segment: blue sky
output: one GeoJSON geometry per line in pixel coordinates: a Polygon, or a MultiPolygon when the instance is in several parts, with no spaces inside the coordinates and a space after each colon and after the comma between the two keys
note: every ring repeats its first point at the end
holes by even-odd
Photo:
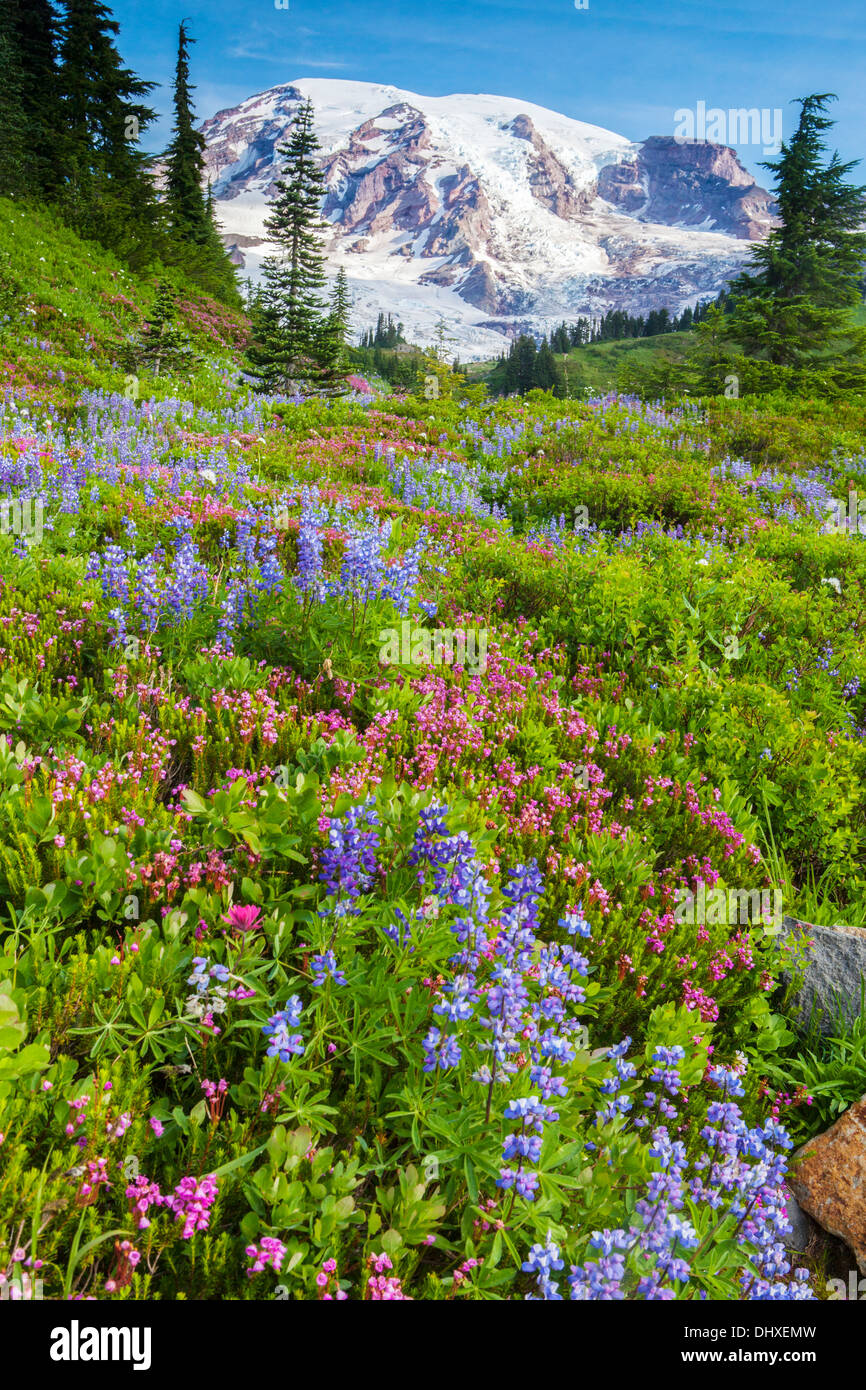
{"type": "MultiPolygon", "coordinates": [[[[330,77],[382,82],[434,96],[457,92],[487,92],[522,98],[637,139],[675,132],[674,111],[704,101],[709,108],[782,108],[784,136],[790,134],[795,117],[791,99],[817,91],[836,91],[834,142],[847,160],[866,154],[866,34],[862,0],[714,0],[592,0],[580,11],[572,0],[377,0],[288,0],[288,9],[277,9],[275,0],[115,0],[112,9],[121,26],[119,48],[126,62],[146,78],[165,84],[151,99],[164,117],[146,136],[148,149],[163,148],[170,128],[170,87],[178,21],[188,17],[197,42],[192,52],[197,114],[201,119],[260,90],[301,77],[330,77]]],[[[760,148],[739,145],[742,161],[763,180],[760,148]]]]}

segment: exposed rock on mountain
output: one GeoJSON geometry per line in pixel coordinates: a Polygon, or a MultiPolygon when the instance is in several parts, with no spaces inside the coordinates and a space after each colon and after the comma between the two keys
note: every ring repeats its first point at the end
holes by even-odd
{"type": "Polygon", "coordinates": [[[328,250],[332,271],[346,268],[357,326],[367,326],[382,311],[394,313],[414,340],[432,341],[437,320],[444,316],[462,357],[499,352],[516,331],[545,331],[560,321],[620,308],[636,313],[663,306],[674,312],[715,294],[748,259],[749,245],[772,226],[773,203],[728,147],[656,136],[639,145],[611,132],[511,98],[483,95],[431,98],[372,83],[303,79],[255,96],[205,122],[206,156],[217,209],[233,259],[255,280],[268,245],[263,226],[279,169],[278,147],[302,98],[314,101],[327,190],[322,212],[329,226],[328,250]]]}
{"type": "Polygon", "coordinates": [[[645,221],[684,226],[709,226],[741,239],[760,240],[773,225],[773,199],[741,165],[732,149],[699,141],[680,143],[673,137],[652,136],[639,147],[635,158],[602,169],[598,181],[598,192],[608,203],[645,221]]]}

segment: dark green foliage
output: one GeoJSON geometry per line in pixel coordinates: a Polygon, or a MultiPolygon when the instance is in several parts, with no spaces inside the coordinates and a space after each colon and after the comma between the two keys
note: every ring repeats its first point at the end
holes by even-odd
{"type": "Polygon", "coordinates": [[[851,310],[860,300],[866,237],[860,229],[866,215],[866,188],[849,184],[846,178],[856,163],[843,163],[835,152],[828,160],[824,133],[835,124],[825,113],[832,93],[803,98],[797,130],[789,142],[783,143],[779,158],[763,165],[774,173],[781,225],[753,250],[752,269],[732,283],[734,310],[728,325],[729,335],[746,350],[779,365],[798,366],[821,359],[862,354],[866,334],[852,328],[851,310]]]}
{"type": "Polygon", "coordinates": [[[0,19],[0,194],[48,202],[78,234],[107,246],[133,269],[158,269],[159,263],[175,266],[197,286],[234,307],[240,305],[235,273],[215,225],[211,197],[202,193],[203,139],[194,127],[190,95],[187,27],[181,23],[175,89],[175,133],[169,153],[167,198],[158,197],[152,174],[152,158],[141,149],[140,136],[155,117],[144,101],[155,84],[144,81],[123,64],[115,42],[120,30],[108,7],[97,0],[64,0],[62,19],[49,0],[1,0],[0,19]]]}
{"type": "Polygon", "coordinates": [[[276,196],[265,227],[280,250],[263,262],[264,283],[252,306],[254,342],[249,355],[255,377],[264,389],[287,389],[297,380],[316,380],[329,366],[321,294],[325,281],[320,208],[325,191],[323,175],[318,164],[319,144],[313,127],[314,115],[311,101],[306,101],[300,108],[291,127],[288,140],[278,151],[284,161],[282,176],[276,184],[276,196]]]}
{"type": "Polygon", "coordinates": [[[524,333],[513,342],[507,356],[501,359],[491,378],[491,386],[508,394],[516,392],[525,393],[534,388],[561,393],[563,383],[553,351],[546,338],[537,346],[534,338],[524,333]]]}
{"type": "Polygon", "coordinates": [[[517,391],[523,393],[531,389],[535,383],[534,379],[535,361],[537,350],[535,340],[528,335],[521,335],[511,346],[506,363],[505,378],[505,389],[507,393],[517,391]]]}
{"type": "Polygon", "coordinates": [[[0,10],[0,133],[0,190],[4,195],[18,196],[26,190],[27,134],[22,108],[22,96],[24,81],[19,52],[6,7],[0,10]]]}
{"type": "Polygon", "coordinates": [[[162,257],[165,261],[182,269],[186,275],[203,289],[228,303],[239,304],[236,275],[216,226],[210,184],[206,196],[203,190],[205,139],[195,127],[191,95],[194,89],[189,80],[189,46],[193,41],[183,20],[179,27],[178,46],[173,102],[175,115],[172,140],[168,148],[165,184],[165,200],[171,235],[171,245],[162,257]]]}
{"type": "Polygon", "coordinates": [[[169,285],[163,281],[158,284],[155,300],[143,329],[130,341],[120,346],[119,355],[131,371],[148,370],[157,376],[165,372],[180,373],[193,365],[194,357],[188,335],[178,322],[174,295],[169,285]]]}
{"type": "Polygon", "coordinates": [[[191,99],[192,88],[189,81],[189,44],[194,43],[183,20],[179,26],[178,47],[174,92],[174,107],[175,117],[172,140],[167,152],[167,165],[165,181],[166,199],[172,228],[175,233],[201,245],[207,240],[208,210],[202,190],[205,140],[195,127],[191,99]]]}
{"type": "Polygon", "coordinates": [[[338,273],[330,301],[329,313],[321,328],[318,356],[326,382],[331,385],[336,385],[345,366],[348,328],[351,304],[345,270],[341,267],[338,273]]]}
{"type": "Polygon", "coordinates": [[[114,42],[120,28],[100,0],[68,0],[61,30],[59,87],[63,129],[58,132],[56,160],[60,183],[59,205],[64,216],[82,234],[110,246],[132,264],[146,264],[158,254],[161,214],[150,171],[150,162],[138,143],[141,134],[156,116],[142,101],[154,87],[124,66],[114,42]]]}
{"type": "Polygon", "coordinates": [[[40,196],[50,192],[57,184],[56,151],[61,120],[58,107],[57,58],[58,18],[49,0],[4,0],[0,12],[0,128],[2,135],[0,154],[0,190],[18,195],[40,196]]]}
{"type": "Polygon", "coordinates": [[[546,339],[542,343],[535,360],[534,369],[534,385],[538,388],[544,390],[554,390],[559,384],[556,362],[552,351],[546,339]]]}
{"type": "MultiPolygon", "coordinates": [[[[586,344],[631,338],[649,337],[672,332],[689,331],[706,317],[711,301],[700,302],[694,310],[687,307],[679,316],[670,314],[668,308],[652,309],[645,317],[641,315],[633,316],[622,310],[610,310],[597,322],[583,316],[570,326],[564,322],[550,334],[550,345],[554,353],[564,354],[575,348],[586,344]]],[[[726,300],[724,291],[715,301],[718,306],[726,300]]]]}
{"type": "Polygon", "coordinates": [[[362,333],[360,343],[361,348],[377,348],[392,349],[406,342],[403,333],[403,324],[395,322],[390,312],[386,317],[384,313],[380,311],[375,331],[371,329],[362,333]]]}

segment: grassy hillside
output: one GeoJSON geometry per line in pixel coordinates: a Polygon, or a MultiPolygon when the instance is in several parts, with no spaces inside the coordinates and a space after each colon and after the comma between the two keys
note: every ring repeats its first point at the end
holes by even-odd
{"type": "Polygon", "coordinates": [[[640,366],[648,365],[661,359],[677,363],[682,363],[693,349],[696,335],[692,333],[669,333],[641,339],[629,339],[591,344],[575,349],[566,356],[557,355],[557,361],[568,380],[569,394],[576,394],[580,389],[594,392],[616,390],[620,379],[620,369],[624,363],[635,363],[640,366]]]}
{"type": "MultiPolygon", "coordinates": [[[[65,380],[69,387],[95,387],[124,392],[126,375],[116,363],[117,345],[139,330],[153,304],[158,280],[166,280],[175,290],[178,316],[188,332],[197,355],[198,371],[204,375],[238,361],[247,335],[244,317],[196,291],[175,271],[156,265],[148,277],[131,274],[102,246],[81,240],[48,210],[34,210],[0,198],[0,384],[39,387],[65,380]]],[[[160,395],[163,388],[157,380],[146,383],[160,395]]]]}
{"type": "MultiPolygon", "coordinates": [[[[695,335],[691,333],[669,333],[641,339],[626,339],[586,345],[572,350],[569,354],[556,354],[556,363],[563,375],[567,396],[571,398],[584,398],[587,392],[594,393],[616,390],[619,384],[620,369],[624,363],[651,364],[661,359],[681,363],[693,348],[695,335]]],[[[496,362],[492,360],[468,363],[463,369],[470,383],[488,382],[494,391],[497,387],[496,362]]]]}

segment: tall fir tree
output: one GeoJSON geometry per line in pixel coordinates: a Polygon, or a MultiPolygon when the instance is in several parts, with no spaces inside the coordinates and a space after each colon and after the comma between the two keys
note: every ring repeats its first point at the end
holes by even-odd
{"type": "MultiPolygon", "coordinates": [[[[18,160],[24,190],[31,197],[49,196],[58,186],[59,174],[57,155],[60,126],[57,57],[59,19],[50,0],[2,0],[0,7],[0,42],[11,47],[12,70],[7,67],[10,55],[0,56],[0,106],[4,142],[16,143],[18,129],[24,129],[24,146],[18,160]]],[[[5,152],[0,159],[9,159],[5,152]]]]}
{"type": "Polygon", "coordinates": [[[326,186],[318,161],[320,146],[314,131],[314,109],[309,99],[301,105],[290,128],[288,139],[277,151],[284,162],[271,212],[264,226],[280,251],[263,262],[263,286],[253,314],[254,340],[249,355],[254,375],[264,389],[284,389],[299,379],[316,379],[322,371],[323,302],[320,296],[325,283],[323,239],[324,224],[319,213],[326,186]]]}
{"type": "Polygon", "coordinates": [[[206,194],[203,187],[206,164],[204,156],[205,139],[196,128],[192,99],[194,88],[190,82],[189,46],[196,41],[189,34],[185,20],[179,26],[173,103],[175,115],[172,140],[166,153],[165,200],[171,240],[163,258],[181,267],[187,276],[209,293],[233,305],[240,305],[236,273],[217,229],[211,185],[208,181],[206,194]]]}
{"type": "Polygon", "coordinates": [[[61,28],[59,84],[61,123],[57,141],[57,162],[62,181],[60,201],[63,212],[77,229],[114,247],[126,259],[144,264],[154,256],[162,219],[148,160],[139,143],[140,135],[155,118],[155,112],[142,101],[156,84],[144,81],[124,65],[114,42],[120,29],[101,0],[68,0],[61,28]]]}
{"type": "Polygon", "coordinates": [[[517,392],[523,394],[529,391],[535,384],[535,367],[537,351],[535,339],[525,333],[512,342],[507,358],[504,379],[504,389],[506,393],[517,392]]]}
{"type": "Polygon", "coordinates": [[[202,245],[207,241],[209,217],[203,189],[205,139],[195,127],[191,96],[193,90],[189,78],[189,46],[196,41],[189,34],[185,20],[179,26],[177,57],[173,101],[175,114],[172,139],[166,155],[165,193],[172,229],[183,237],[202,245]]]}
{"type": "Polygon", "coordinates": [[[9,11],[3,5],[0,9],[0,195],[13,197],[29,192],[27,127],[22,108],[22,94],[24,86],[24,76],[19,47],[9,11]]]}
{"type": "Polygon", "coordinates": [[[760,355],[773,364],[800,367],[813,360],[847,356],[864,351],[864,333],[853,328],[851,310],[861,297],[860,283],[866,251],[866,237],[860,229],[866,217],[866,188],[849,184],[846,178],[857,162],[843,163],[836,152],[828,159],[824,133],[835,124],[825,113],[834,94],[814,94],[800,101],[799,126],[789,142],[782,142],[779,158],[763,165],[774,173],[781,225],[753,250],[751,267],[731,284],[733,310],[726,323],[727,334],[749,353],[760,355]]]}
{"type": "Polygon", "coordinates": [[[320,349],[318,355],[320,364],[325,377],[335,382],[345,367],[345,362],[351,304],[346,271],[340,266],[331,295],[328,314],[322,325],[320,349]]]}
{"type": "Polygon", "coordinates": [[[561,388],[561,382],[554,354],[546,338],[542,342],[535,359],[533,373],[533,385],[543,390],[560,392],[561,388]]]}

